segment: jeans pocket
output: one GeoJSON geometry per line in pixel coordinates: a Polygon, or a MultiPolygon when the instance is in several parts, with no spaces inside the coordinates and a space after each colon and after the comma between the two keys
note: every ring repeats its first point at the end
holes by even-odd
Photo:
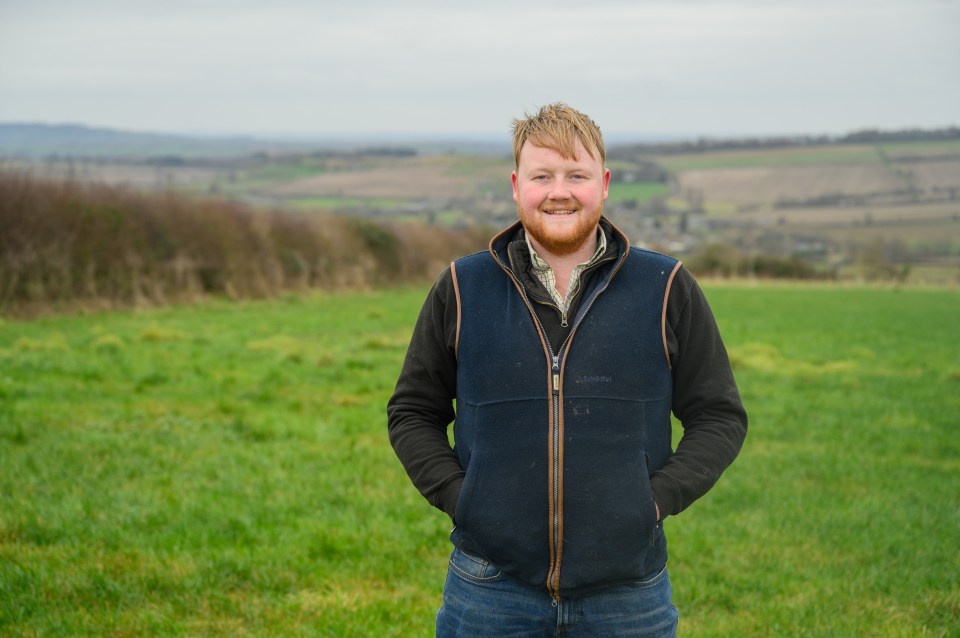
{"type": "Polygon", "coordinates": [[[456,547],[451,555],[449,563],[451,572],[468,581],[479,583],[487,583],[497,581],[503,577],[502,572],[485,559],[463,551],[456,547]]]}
{"type": "Polygon", "coordinates": [[[662,582],[667,577],[667,567],[665,566],[651,577],[645,580],[635,582],[634,585],[639,588],[651,588],[656,586],[662,582]]]}

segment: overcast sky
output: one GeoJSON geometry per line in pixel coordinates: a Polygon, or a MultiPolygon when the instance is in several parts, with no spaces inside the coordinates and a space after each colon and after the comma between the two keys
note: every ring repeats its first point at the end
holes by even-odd
{"type": "Polygon", "coordinates": [[[377,134],[382,133],[508,135],[510,119],[549,101],[562,100],[590,114],[607,134],[728,136],[785,133],[841,133],[864,128],[936,127],[960,124],[960,2],[953,0],[634,0],[481,1],[467,4],[441,1],[328,0],[0,0],[0,121],[75,123],[145,131],[228,134],[377,134]]]}

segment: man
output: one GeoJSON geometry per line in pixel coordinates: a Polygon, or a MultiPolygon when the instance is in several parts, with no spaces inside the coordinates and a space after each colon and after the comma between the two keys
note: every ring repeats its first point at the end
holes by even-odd
{"type": "Polygon", "coordinates": [[[717,327],[704,296],[691,275],[673,258],[636,248],[601,214],[610,183],[601,131],[589,117],[559,102],[514,123],[513,192],[520,220],[493,238],[488,251],[457,260],[437,281],[422,308],[387,415],[391,442],[417,489],[454,521],[451,558],[437,625],[437,636],[675,636],[677,612],[672,603],[662,518],[681,512],[710,488],[738,453],[746,433],[747,419],[717,327]],[[684,426],[676,452],[671,447],[671,410],[684,426]],[[446,428],[454,421],[454,448],[449,447],[446,428]]]}

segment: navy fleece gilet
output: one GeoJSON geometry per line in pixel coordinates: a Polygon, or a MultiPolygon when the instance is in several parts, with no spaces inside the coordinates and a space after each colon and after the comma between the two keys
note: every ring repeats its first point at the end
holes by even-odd
{"type": "Polygon", "coordinates": [[[566,344],[548,344],[516,280],[503,263],[486,251],[454,262],[459,308],[455,451],[466,475],[457,504],[452,542],[463,550],[482,556],[506,573],[534,587],[545,587],[558,596],[644,579],[658,572],[666,563],[666,542],[657,520],[649,478],[672,454],[670,416],[672,382],[663,335],[663,311],[668,285],[677,260],[655,253],[632,248],[585,296],[566,344]],[[559,373],[559,385],[554,389],[554,375],[559,373]]]}

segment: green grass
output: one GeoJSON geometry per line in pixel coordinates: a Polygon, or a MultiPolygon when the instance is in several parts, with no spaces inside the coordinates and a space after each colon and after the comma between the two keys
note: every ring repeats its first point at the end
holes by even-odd
{"type": "Polygon", "coordinates": [[[253,182],[259,184],[263,182],[280,182],[296,180],[324,173],[324,167],[309,163],[284,161],[273,161],[243,174],[243,182],[253,182]]]}
{"type": "Polygon", "coordinates": [[[221,182],[218,186],[221,192],[235,196],[242,196],[266,187],[274,186],[323,174],[327,171],[324,166],[306,158],[302,160],[291,161],[287,160],[274,160],[252,169],[235,171],[235,179],[221,182]]]}
{"type": "Polygon", "coordinates": [[[713,306],[724,331],[751,420],[751,434],[742,455],[718,489],[684,519],[667,522],[673,543],[674,574],[689,609],[686,625],[689,635],[880,636],[956,636],[960,628],[960,442],[955,435],[960,405],[960,345],[956,340],[955,318],[960,315],[960,296],[955,292],[914,290],[786,287],[778,288],[724,288],[712,291],[713,306]]]}
{"type": "Polygon", "coordinates": [[[643,203],[656,197],[667,196],[670,192],[670,188],[668,184],[662,183],[629,183],[620,182],[611,185],[609,189],[608,202],[612,204],[620,203],[627,200],[633,200],[639,203],[643,203]]]}
{"type": "MultiPolygon", "coordinates": [[[[412,289],[239,304],[220,302],[185,308],[0,322],[0,636],[430,636],[445,573],[449,520],[425,503],[409,483],[387,442],[384,411],[425,289],[412,289]]],[[[706,287],[726,339],[752,422],[743,453],[708,497],[666,523],[671,546],[671,571],[683,636],[956,636],[960,631],[960,440],[956,435],[960,405],[960,347],[955,336],[960,294],[943,290],[728,285],[706,287]]]]}

